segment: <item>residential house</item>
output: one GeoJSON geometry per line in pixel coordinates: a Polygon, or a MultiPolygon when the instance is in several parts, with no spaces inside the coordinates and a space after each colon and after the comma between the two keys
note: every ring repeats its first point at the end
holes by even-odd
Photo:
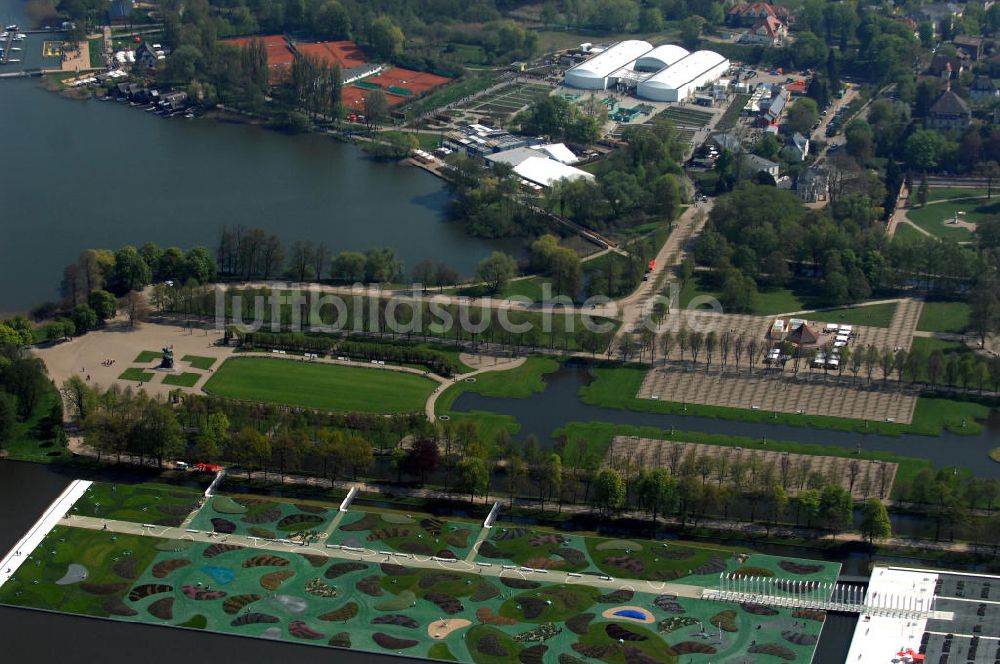
{"type": "Polygon", "coordinates": [[[794,23],[794,16],[784,7],[763,2],[740,2],[730,9],[727,16],[727,24],[735,26],[750,27],[769,17],[777,19],[787,27],[794,23]]]}
{"type": "Polygon", "coordinates": [[[778,91],[773,93],[773,96],[768,100],[761,100],[760,107],[762,115],[762,120],[768,124],[772,124],[776,123],[783,113],[787,105],[789,94],[785,89],[778,88],[778,91]]]}
{"type": "Polygon", "coordinates": [[[158,106],[165,111],[175,111],[186,107],[188,96],[186,92],[182,91],[172,91],[170,92],[161,94],[158,106]]]}
{"type": "Polygon", "coordinates": [[[966,62],[963,58],[956,56],[936,55],[932,58],[929,70],[930,75],[946,79],[957,79],[965,70],[966,66],[966,62]]]}
{"type": "Polygon", "coordinates": [[[961,131],[968,127],[971,119],[971,112],[967,103],[951,90],[946,90],[934,103],[929,110],[925,123],[927,128],[943,131],[949,131],[954,130],[961,131]]]}
{"type": "Polygon", "coordinates": [[[919,26],[917,22],[911,18],[905,17],[896,17],[892,20],[905,26],[909,30],[910,30],[914,37],[919,38],[919,26]]]}
{"type": "Polygon", "coordinates": [[[779,46],[784,42],[788,34],[787,26],[773,15],[768,15],[755,23],[749,31],[742,36],[741,41],[749,43],[761,44],[773,46],[779,46]]]}
{"type": "Polygon", "coordinates": [[[983,57],[984,49],[984,39],[980,36],[974,36],[960,35],[955,37],[952,41],[957,50],[964,54],[973,61],[977,61],[983,57]]]}
{"type": "Polygon", "coordinates": [[[790,142],[784,147],[781,154],[788,162],[803,162],[809,153],[810,140],[797,131],[792,137],[790,142]]]}
{"type": "Polygon", "coordinates": [[[754,154],[743,154],[742,159],[742,176],[750,178],[755,177],[759,172],[764,172],[771,176],[776,181],[779,175],[780,164],[754,154]]]}
{"type": "Polygon", "coordinates": [[[1000,91],[989,76],[982,75],[976,77],[969,89],[970,96],[973,100],[978,101],[987,100],[993,98],[1000,97],[1000,91]]]}
{"type": "Polygon", "coordinates": [[[819,166],[812,166],[801,171],[798,176],[796,184],[796,193],[804,202],[809,203],[822,202],[828,200],[829,196],[829,176],[825,169],[819,166]]]}
{"type": "Polygon", "coordinates": [[[135,60],[144,65],[151,68],[156,66],[160,60],[165,59],[165,52],[156,45],[143,41],[135,52],[135,60]]]}

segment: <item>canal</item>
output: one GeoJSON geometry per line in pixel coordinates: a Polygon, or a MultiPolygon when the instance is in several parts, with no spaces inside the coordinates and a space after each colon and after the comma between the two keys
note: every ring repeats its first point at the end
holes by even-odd
{"type": "Polygon", "coordinates": [[[748,437],[761,441],[789,441],[842,447],[853,450],[891,452],[899,455],[929,459],[935,467],[959,465],[982,477],[1000,478],[1000,464],[989,461],[987,454],[990,449],[997,446],[1000,435],[1000,421],[991,417],[979,433],[974,435],[961,435],[945,432],[935,437],[915,435],[893,436],[836,431],[757,422],[747,422],[698,416],[636,412],[590,405],[581,401],[578,391],[593,379],[586,364],[566,363],[557,371],[544,377],[546,385],[544,391],[527,399],[488,397],[467,391],[456,398],[451,410],[458,412],[483,411],[512,416],[520,425],[519,439],[533,433],[542,445],[550,445],[553,432],[571,422],[607,422],[616,424],[748,437]]]}

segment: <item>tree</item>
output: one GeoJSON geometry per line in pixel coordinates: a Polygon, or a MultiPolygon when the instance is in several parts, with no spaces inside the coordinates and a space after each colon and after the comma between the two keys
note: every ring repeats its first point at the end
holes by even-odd
{"type": "Polygon", "coordinates": [[[639,502],[642,507],[650,512],[655,526],[658,514],[668,512],[672,507],[676,493],[676,483],[665,468],[657,468],[651,471],[645,470],[640,474],[638,485],[639,502]]]}
{"type": "Polygon", "coordinates": [[[792,131],[801,133],[807,135],[819,118],[819,113],[818,106],[815,100],[808,97],[803,97],[790,107],[787,116],[787,122],[788,128],[792,131]]]}
{"type": "Polygon", "coordinates": [[[373,248],[366,251],[364,255],[364,280],[370,283],[388,283],[395,282],[401,279],[404,272],[402,263],[398,259],[394,248],[373,248]]]}
{"type": "Polygon", "coordinates": [[[707,21],[702,17],[695,14],[683,19],[680,23],[681,42],[684,47],[690,50],[696,49],[700,42],[700,38],[703,27],[707,21]]]}
{"type": "Polygon", "coordinates": [[[517,263],[512,257],[502,252],[494,251],[491,255],[485,258],[479,263],[476,273],[477,279],[483,281],[491,294],[497,294],[504,290],[510,280],[517,273],[517,263]]]}
{"type": "Polygon", "coordinates": [[[626,491],[625,482],[619,473],[613,469],[605,468],[598,473],[595,481],[593,502],[594,506],[605,512],[618,511],[624,504],[626,491]]]}
{"type": "Polygon", "coordinates": [[[853,503],[850,493],[840,485],[834,484],[828,484],[822,490],[820,496],[820,514],[826,528],[836,533],[841,531],[848,527],[852,521],[853,515],[853,503]]]}
{"type": "Polygon", "coordinates": [[[349,282],[362,282],[365,278],[365,273],[366,259],[365,255],[357,252],[344,251],[338,254],[331,263],[330,274],[331,278],[336,281],[349,282]]]}
{"type": "Polygon", "coordinates": [[[377,131],[384,122],[388,116],[388,102],[384,92],[380,90],[372,90],[364,95],[363,99],[364,111],[366,126],[375,131],[377,131]]]}
{"type": "Polygon", "coordinates": [[[380,57],[391,60],[402,52],[404,37],[403,31],[387,16],[382,15],[373,21],[370,30],[370,42],[376,54],[380,57]]]}
{"type": "Polygon", "coordinates": [[[920,182],[916,194],[916,202],[919,207],[925,207],[926,205],[929,193],[929,188],[927,174],[925,170],[921,175],[920,182]]]}
{"type": "Polygon", "coordinates": [[[72,310],[71,318],[78,332],[82,334],[96,327],[98,323],[98,318],[93,308],[87,304],[79,304],[72,310]]]}
{"type": "Polygon", "coordinates": [[[418,477],[420,484],[424,483],[428,474],[434,472],[440,461],[440,454],[437,442],[430,439],[422,439],[414,442],[408,452],[404,466],[406,473],[418,477]]]}
{"type": "Polygon", "coordinates": [[[457,488],[470,494],[470,498],[474,498],[477,493],[483,493],[487,490],[489,482],[489,472],[485,459],[474,456],[463,456],[456,465],[457,479],[457,488]]]}
{"type": "Polygon", "coordinates": [[[0,391],[0,447],[2,447],[9,439],[17,422],[17,416],[16,401],[14,397],[5,391],[0,391]]]}
{"type": "Polygon", "coordinates": [[[113,287],[120,295],[132,290],[140,290],[151,282],[152,276],[150,268],[136,249],[131,246],[125,246],[116,252],[114,256],[113,287]]]}
{"type": "Polygon", "coordinates": [[[350,16],[345,8],[337,0],[332,0],[321,5],[316,13],[314,21],[314,28],[317,36],[335,40],[344,40],[350,38],[351,24],[350,16]]]}
{"type": "Polygon", "coordinates": [[[183,263],[185,279],[193,279],[202,284],[208,283],[216,276],[217,270],[217,266],[208,249],[202,246],[196,246],[191,249],[185,254],[183,263]]]}
{"type": "Polygon", "coordinates": [[[871,543],[891,537],[892,532],[891,523],[885,506],[877,497],[872,497],[865,502],[862,511],[862,521],[860,525],[860,530],[863,536],[871,543]]]}
{"type": "Polygon", "coordinates": [[[117,300],[113,294],[104,290],[93,290],[88,297],[88,302],[90,307],[100,322],[103,322],[114,318],[117,310],[117,300]]]}

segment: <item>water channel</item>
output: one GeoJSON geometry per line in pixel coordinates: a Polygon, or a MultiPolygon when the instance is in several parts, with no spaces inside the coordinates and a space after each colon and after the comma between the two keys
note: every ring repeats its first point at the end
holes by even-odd
{"type": "Polygon", "coordinates": [[[556,372],[545,376],[546,389],[528,399],[496,398],[469,392],[464,393],[455,400],[452,410],[459,412],[484,411],[511,416],[521,425],[519,436],[522,440],[529,434],[535,434],[542,445],[550,444],[553,431],[571,422],[607,422],[616,424],[748,437],[761,441],[788,441],[841,447],[853,450],[860,446],[863,451],[879,451],[929,459],[935,467],[958,466],[970,469],[974,474],[985,477],[1000,478],[1000,464],[992,462],[987,457],[988,450],[1000,444],[1000,421],[991,418],[977,435],[962,435],[945,432],[935,437],[906,434],[898,436],[853,433],[757,422],[746,422],[698,416],[636,412],[584,404],[578,396],[579,390],[593,380],[586,365],[566,363],[556,372]]]}

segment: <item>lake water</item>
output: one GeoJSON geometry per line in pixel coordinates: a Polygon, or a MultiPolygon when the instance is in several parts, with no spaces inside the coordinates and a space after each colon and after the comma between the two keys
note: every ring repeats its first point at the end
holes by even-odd
{"type": "MultiPolygon", "coordinates": [[[[495,249],[516,251],[521,243],[488,241],[471,238],[444,214],[450,197],[440,180],[416,168],[372,161],[356,148],[317,135],[289,136],[253,127],[205,120],[164,119],[120,103],[70,100],[42,89],[38,79],[0,79],[0,191],[3,233],[0,237],[0,313],[17,311],[56,297],[62,269],[85,249],[154,241],[165,246],[215,245],[222,224],[256,226],[279,235],[287,244],[296,240],[323,241],[335,251],[393,246],[409,268],[422,259],[445,262],[466,276],[472,275],[479,260],[495,249]]],[[[21,0],[0,0],[0,14],[6,22],[24,22],[21,0]]],[[[42,49],[43,35],[30,35],[24,43],[25,52],[42,49]]]]}
{"type": "Polygon", "coordinates": [[[863,451],[879,451],[929,459],[937,467],[956,465],[967,468],[979,476],[1000,478],[1000,464],[992,462],[987,457],[988,451],[999,444],[998,424],[991,420],[978,434],[969,436],[946,433],[936,437],[913,435],[892,436],[834,431],[784,425],[730,420],[696,416],[636,412],[589,405],[580,401],[579,390],[592,380],[588,368],[581,364],[567,363],[556,372],[545,377],[546,389],[528,399],[494,398],[468,392],[462,394],[454,401],[453,410],[458,412],[485,411],[512,416],[521,426],[519,437],[522,441],[529,434],[535,434],[542,445],[551,445],[551,433],[568,423],[599,421],[623,425],[642,426],[749,437],[761,441],[786,441],[835,446],[855,450],[859,445],[863,451]]]}

